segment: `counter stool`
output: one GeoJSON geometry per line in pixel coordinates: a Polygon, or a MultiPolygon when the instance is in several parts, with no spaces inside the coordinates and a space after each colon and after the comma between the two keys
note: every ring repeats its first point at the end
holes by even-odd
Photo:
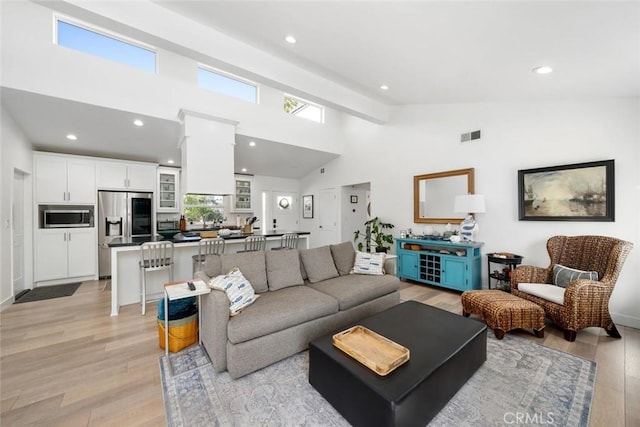
{"type": "Polygon", "coordinates": [[[290,233],[288,234],[282,234],[280,242],[280,247],[272,248],[272,250],[291,249],[296,249],[298,245],[299,235],[295,233],[290,233]]]}
{"type": "Polygon", "coordinates": [[[142,278],[141,283],[141,314],[146,315],[146,274],[148,271],[169,270],[169,278],[168,282],[173,282],[173,253],[174,245],[172,242],[162,241],[160,242],[150,242],[144,243],[140,246],[141,254],[141,259],[139,263],[142,278]]]}
{"type": "Polygon", "coordinates": [[[244,250],[237,252],[242,252],[259,251],[264,250],[266,246],[266,238],[263,236],[249,236],[245,238],[244,245],[244,250]]]}
{"type": "Polygon", "coordinates": [[[225,250],[225,240],[219,237],[218,238],[204,239],[200,240],[198,248],[198,255],[192,255],[193,263],[193,277],[195,277],[195,272],[199,269],[203,267],[207,255],[212,255],[223,254],[225,250]]]}

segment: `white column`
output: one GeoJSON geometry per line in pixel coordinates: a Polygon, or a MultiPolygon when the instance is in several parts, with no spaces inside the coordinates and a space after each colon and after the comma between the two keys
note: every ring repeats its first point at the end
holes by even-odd
{"type": "Polygon", "coordinates": [[[179,116],[182,126],[183,136],[179,144],[182,152],[182,194],[204,194],[227,195],[235,193],[234,165],[235,126],[237,122],[196,112],[181,110],[179,116]]]}

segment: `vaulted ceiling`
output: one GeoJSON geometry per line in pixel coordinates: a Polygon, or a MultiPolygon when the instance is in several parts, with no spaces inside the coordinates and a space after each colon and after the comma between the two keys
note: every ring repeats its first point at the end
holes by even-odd
{"type": "MultiPolygon", "coordinates": [[[[441,103],[531,101],[555,99],[580,99],[598,97],[640,97],[640,2],[624,1],[589,2],[585,1],[466,1],[161,1],[155,4],[214,29],[385,104],[398,105],[441,103]],[[534,74],[531,69],[543,65],[552,67],[554,72],[544,75],[534,74]],[[285,35],[293,35],[298,41],[294,44],[286,43],[285,35]]],[[[177,157],[175,142],[179,132],[178,123],[146,117],[145,136],[130,124],[133,114],[2,88],[2,102],[38,149],[153,161],[162,153],[162,158],[177,157]],[[61,133],[67,123],[80,123],[92,137],[88,145],[76,146],[50,137],[61,133]]],[[[236,171],[245,167],[254,174],[298,178],[330,160],[334,155],[270,141],[259,141],[263,151],[247,150],[247,138],[239,134],[236,147],[236,171]],[[284,160],[295,167],[283,167],[284,160]]]]}

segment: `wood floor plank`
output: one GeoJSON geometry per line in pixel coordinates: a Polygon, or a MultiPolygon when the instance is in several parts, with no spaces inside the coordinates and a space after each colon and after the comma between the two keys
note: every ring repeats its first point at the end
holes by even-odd
{"type": "MultiPolygon", "coordinates": [[[[108,284],[103,280],[83,283],[73,296],[10,306],[0,314],[0,378],[1,404],[0,425],[5,426],[45,425],[50,426],[165,426],[165,419],[158,361],[163,352],[158,346],[156,302],[147,303],[147,316],[141,316],[138,303],[122,307],[118,316],[110,317],[110,293],[108,284]]],[[[574,343],[566,342],[561,329],[547,321],[544,338],[537,338],[528,330],[516,330],[509,333],[539,344],[575,354],[598,363],[590,427],[640,426],[640,330],[621,327],[622,339],[611,339],[601,329],[592,328],[579,332],[574,343]]],[[[418,301],[461,314],[460,293],[403,281],[401,288],[401,299],[418,301]]]]}

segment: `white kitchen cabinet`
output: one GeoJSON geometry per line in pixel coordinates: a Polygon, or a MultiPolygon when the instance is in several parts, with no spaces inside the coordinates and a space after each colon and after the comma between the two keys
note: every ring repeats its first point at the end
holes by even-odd
{"type": "Polygon", "coordinates": [[[97,185],[99,189],[135,191],[154,191],[156,186],[156,175],[157,165],[153,164],[145,164],[122,162],[97,162],[97,185]]]}
{"type": "Polygon", "coordinates": [[[180,174],[180,170],[175,168],[166,168],[162,167],[158,169],[157,212],[171,213],[180,211],[180,187],[179,182],[180,174]]]}
{"type": "Polygon", "coordinates": [[[77,204],[85,203],[94,205],[96,198],[95,175],[95,162],[68,156],[36,153],[34,156],[35,162],[36,188],[36,203],[77,204]]]}
{"type": "Polygon", "coordinates": [[[252,212],[252,181],[247,177],[235,177],[235,193],[232,199],[231,212],[252,212]]]}
{"type": "Polygon", "coordinates": [[[96,275],[97,271],[96,253],[97,249],[96,233],[94,228],[76,229],[65,228],[63,229],[39,229],[36,233],[35,256],[35,281],[42,281],[96,275]]]}

